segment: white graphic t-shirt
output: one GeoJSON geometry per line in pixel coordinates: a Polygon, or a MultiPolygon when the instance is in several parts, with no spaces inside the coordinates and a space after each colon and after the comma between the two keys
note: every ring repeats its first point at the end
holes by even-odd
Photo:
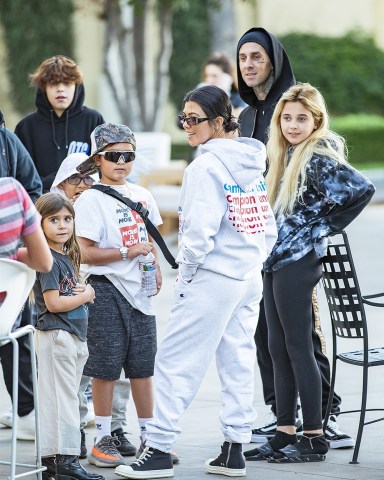
{"type": "MultiPolygon", "coordinates": [[[[144,222],[138,213],[132,210],[122,202],[97,190],[89,189],[81,195],[74,205],[76,214],[75,223],[77,236],[86,238],[94,241],[96,246],[100,248],[119,248],[123,246],[130,247],[144,241],[148,241],[148,234],[144,222]]],[[[91,274],[98,275],[105,275],[124,296],[133,307],[149,315],[154,315],[154,302],[153,297],[148,297],[141,292],[141,279],[138,262],[138,258],[98,265],[83,265],[82,272],[87,276],[91,274]]],[[[156,227],[162,223],[158,208],[151,193],[144,188],[127,182],[125,185],[112,186],[118,192],[136,202],[140,201],[149,212],[149,218],[156,227]]]]}

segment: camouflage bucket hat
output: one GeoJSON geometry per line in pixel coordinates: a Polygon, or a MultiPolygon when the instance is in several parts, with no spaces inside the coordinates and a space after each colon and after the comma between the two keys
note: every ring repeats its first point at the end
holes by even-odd
{"type": "Polygon", "coordinates": [[[77,171],[82,174],[91,174],[96,172],[97,168],[93,156],[97,154],[109,145],[117,143],[128,143],[132,145],[134,150],[136,150],[136,141],[134,135],[130,129],[124,125],[107,123],[97,126],[91,134],[91,156],[77,167],[77,171]]]}

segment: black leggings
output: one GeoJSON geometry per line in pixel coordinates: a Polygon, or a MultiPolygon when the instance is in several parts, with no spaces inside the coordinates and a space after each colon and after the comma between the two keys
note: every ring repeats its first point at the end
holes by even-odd
{"type": "Polygon", "coordinates": [[[277,426],[295,425],[297,398],[299,392],[302,409],[304,430],[316,430],[322,428],[322,393],[321,378],[318,366],[315,359],[312,337],[312,291],[321,278],[321,262],[313,249],[303,258],[276,271],[264,273],[264,300],[266,316],[268,327],[268,343],[274,369],[274,378],[277,409],[277,426]]]}

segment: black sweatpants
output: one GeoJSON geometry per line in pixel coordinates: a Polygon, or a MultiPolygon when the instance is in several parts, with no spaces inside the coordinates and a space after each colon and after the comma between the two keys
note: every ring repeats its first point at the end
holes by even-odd
{"type": "Polygon", "coordinates": [[[266,317],[268,328],[268,344],[273,363],[277,413],[277,425],[295,425],[297,398],[299,392],[302,409],[304,430],[314,430],[322,428],[322,385],[320,372],[315,357],[312,337],[313,325],[312,293],[321,277],[321,262],[314,249],[301,259],[273,272],[264,272],[264,300],[266,317]]]}

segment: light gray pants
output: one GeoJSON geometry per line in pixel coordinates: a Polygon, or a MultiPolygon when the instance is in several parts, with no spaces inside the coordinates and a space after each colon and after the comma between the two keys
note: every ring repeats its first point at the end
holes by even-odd
{"type": "MultiPolygon", "coordinates": [[[[114,431],[118,429],[124,429],[127,425],[126,417],[127,405],[130,395],[130,383],[129,379],[125,377],[124,371],[122,371],[120,378],[116,381],[114,389],[112,408],[112,416],[111,431],[114,431]]],[[[85,392],[92,378],[84,375],[82,376],[78,395],[79,399],[80,419],[80,428],[83,429],[86,425],[85,418],[88,412],[88,400],[85,392]]]]}
{"type": "Polygon", "coordinates": [[[260,273],[247,280],[241,281],[222,276],[199,268],[191,283],[186,284],[178,280],[175,288],[174,301],[165,335],[156,357],[154,379],[154,392],[155,404],[154,419],[147,423],[147,445],[166,452],[172,451],[177,435],[181,430],[177,424],[181,416],[195,396],[211,361],[212,357],[216,354],[216,364],[221,383],[222,408],[219,415],[221,426],[225,440],[240,443],[248,443],[251,439],[251,427],[257,415],[253,408],[255,349],[254,334],[258,318],[259,304],[262,294],[262,282],[260,273]]]}
{"type": "Polygon", "coordinates": [[[80,455],[80,437],[79,424],[80,420],[77,395],[84,366],[88,357],[87,343],[81,341],[78,337],[63,330],[56,329],[47,331],[36,330],[36,349],[38,360],[39,373],[38,378],[39,410],[41,437],[41,456],[50,456],[58,454],[65,455],[80,455]]]}

